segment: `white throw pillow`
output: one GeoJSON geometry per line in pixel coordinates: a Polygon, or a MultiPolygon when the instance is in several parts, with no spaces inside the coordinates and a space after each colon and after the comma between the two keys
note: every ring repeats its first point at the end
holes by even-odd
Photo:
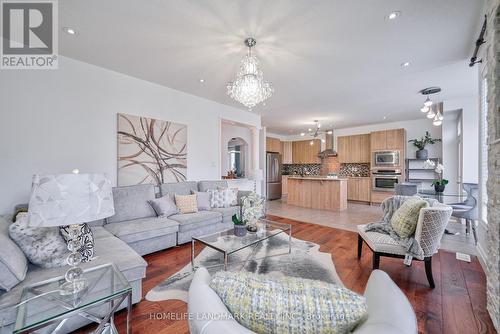
{"type": "Polygon", "coordinates": [[[238,188],[226,188],[218,187],[218,191],[223,191],[224,201],[224,207],[227,208],[229,207],[238,205],[237,197],[238,193],[238,188]]]}
{"type": "Polygon", "coordinates": [[[27,215],[18,215],[17,220],[9,226],[9,235],[24,253],[30,262],[43,268],[60,267],[66,265],[66,259],[69,252],[65,241],[59,232],[59,227],[32,227],[28,226],[28,219],[27,215]]]}
{"type": "Polygon", "coordinates": [[[213,208],[224,208],[225,200],[225,190],[223,189],[210,189],[207,191],[210,195],[210,207],[213,208]]]}

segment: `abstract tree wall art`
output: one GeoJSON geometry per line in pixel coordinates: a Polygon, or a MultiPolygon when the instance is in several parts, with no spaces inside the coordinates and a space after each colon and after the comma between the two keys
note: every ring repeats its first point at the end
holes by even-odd
{"type": "Polygon", "coordinates": [[[187,164],[187,126],[182,124],[118,113],[118,186],[124,186],[151,183],[157,185],[168,182],[178,182],[186,180],[187,164]]]}

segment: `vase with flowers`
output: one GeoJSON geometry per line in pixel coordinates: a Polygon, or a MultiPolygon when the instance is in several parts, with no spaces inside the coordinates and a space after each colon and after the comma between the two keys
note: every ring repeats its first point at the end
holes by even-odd
{"type": "Polygon", "coordinates": [[[432,186],[434,186],[435,192],[440,193],[444,192],[445,188],[445,186],[450,182],[446,179],[443,179],[444,165],[438,162],[437,164],[433,160],[427,159],[424,163],[424,168],[427,169],[434,169],[434,171],[438,176],[438,178],[433,181],[431,185],[432,186]]]}

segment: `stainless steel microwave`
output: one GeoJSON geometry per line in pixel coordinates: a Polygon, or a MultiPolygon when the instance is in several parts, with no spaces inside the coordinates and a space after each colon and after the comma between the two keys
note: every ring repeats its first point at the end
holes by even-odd
{"type": "Polygon", "coordinates": [[[389,151],[377,151],[373,153],[373,162],[375,167],[401,166],[400,165],[400,152],[396,150],[393,150],[389,151]]]}

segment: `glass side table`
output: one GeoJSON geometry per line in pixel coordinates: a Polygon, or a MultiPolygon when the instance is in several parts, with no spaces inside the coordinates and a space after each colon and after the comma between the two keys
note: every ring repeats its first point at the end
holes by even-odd
{"type": "Polygon", "coordinates": [[[23,290],[20,304],[18,306],[17,317],[13,333],[28,333],[52,324],[59,323],[54,331],[55,334],[71,316],[80,316],[99,324],[94,333],[118,333],[114,323],[114,314],[120,305],[127,299],[127,334],[131,333],[131,326],[132,288],[127,280],[114,264],[104,264],[84,271],[84,276],[88,284],[88,288],[78,295],[61,295],[59,291],[61,284],[65,282],[64,276],[54,278],[27,286],[23,290]],[[99,312],[95,311],[99,306],[99,312]]]}

